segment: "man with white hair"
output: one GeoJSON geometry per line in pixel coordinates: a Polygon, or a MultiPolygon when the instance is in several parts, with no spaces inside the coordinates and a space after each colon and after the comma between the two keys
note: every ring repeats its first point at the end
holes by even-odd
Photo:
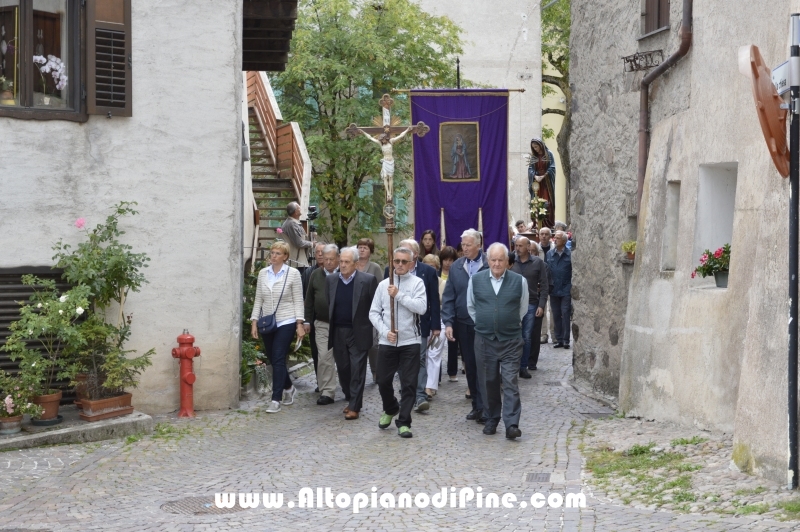
{"type": "Polygon", "coordinates": [[[378,373],[378,384],[383,406],[383,411],[379,421],[379,428],[387,429],[396,415],[395,423],[400,437],[411,438],[411,412],[414,406],[417,377],[419,372],[420,316],[427,308],[426,295],[423,281],[409,272],[414,263],[413,252],[407,248],[400,247],[393,252],[394,284],[390,285],[390,278],[385,279],[379,284],[369,312],[369,317],[380,337],[377,369],[378,373]],[[393,382],[395,373],[399,373],[401,398],[399,403],[394,393],[393,382]],[[391,329],[392,298],[394,299],[395,332],[391,329]]]}
{"type": "Polygon", "coordinates": [[[425,313],[420,316],[421,339],[420,350],[420,365],[416,392],[415,409],[418,413],[430,409],[425,390],[428,377],[427,372],[429,339],[439,338],[441,322],[438,281],[438,275],[435,269],[419,260],[419,245],[414,239],[407,239],[400,242],[400,247],[411,249],[414,254],[414,259],[409,273],[415,275],[423,281],[425,287],[427,299],[427,308],[425,313]]]}
{"type": "Polygon", "coordinates": [[[362,407],[367,365],[367,354],[373,343],[373,328],[369,318],[369,312],[378,283],[374,275],[356,270],[356,264],[359,258],[357,248],[349,247],[341,250],[339,258],[339,275],[329,275],[326,280],[329,309],[330,328],[328,348],[333,348],[340,384],[348,404],[344,411],[346,421],[358,419],[362,407]]]}
{"type": "Polygon", "coordinates": [[[475,324],[475,352],[479,385],[484,398],[484,411],[486,418],[483,434],[494,435],[502,413],[507,439],[514,439],[522,435],[519,427],[521,408],[518,385],[518,377],[524,342],[522,336],[522,321],[528,311],[529,293],[525,277],[507,269],[509,252],[507,247],[500,243],[494,243],[488,248],[489,270],[478,271],[469,281],[467,293],[467,305],[469,314],[475,324]]]}
{"type": "Polygon", "coordinates": [[[548,272],[550,283],[550,299],[551,311],[555,329],[554,348],[562,348],[569,349],[570,345],[571,292],[572,269],[571,260],[571,252],[566,246],[568,237],[564,231],[556,231],[554,238],[555,246],[548,252],[546,262],[548,266],[548,272]]]}
{"type": "Polygon", "coordinates": [[[484,403],[482,399],[482,392],[478,383],[475,349],[475,323],[468,310],[467,303],[467,294],[470,278],[480,271],[488,270],[489,264],[480,247],[481,234],[473,229],[467,229],[461,236],[461,245],[464,255],[453,263],[450,269],[442,300],[442,318],[445,326],[446,336],[449,341],[458,341],[459,343],[472,402],[472,409],[465,418],[481,423],[486,421],[484,414],[484,403]]]}

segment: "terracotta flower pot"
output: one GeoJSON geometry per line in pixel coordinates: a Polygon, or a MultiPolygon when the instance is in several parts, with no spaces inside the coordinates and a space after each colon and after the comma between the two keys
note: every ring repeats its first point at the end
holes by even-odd
{"type": "Polygon", "coordinates": [[[44,411],[38,419],[45,421],[48,420],[55,419],[58,415],[60,401],[62,397],[62,391],[60,390],[55,393],[45,395],[35,396],[31,398],[31,402],[43,407],[44,411]]]}
{"type": "Polygon", "coordinates": [[[76,406],[80,409],[82,409],[82,400],[87,398],[86,382],[88,378],[88,374],[83,373],[76,375],[75,379],[77,382],[75,389],[77,398],[74,402],[76,406]]]}
{"type": "Polygon", "coordinates": [[[134,412],[131,403],[132,394],[126,393],[119,396],[104,399],[92,400],[87,398],[81,399],[82,411],[80,418],[85,421],[98,421],[104,419],[126,415],[134,412]]]}
{"type": "Polygon", "coordinates": [[[627,258],[627,259],[632,260],[636,259],[635,258],[635,252],[626,252],[627,258]]]}
{"type": "Polygon", "coordinates": [[[0,434],[5,435],[18,433],[21,431],[21,427],[23,416],[19,415],[20,416],[6,417],[0,417],[0,434]]]}

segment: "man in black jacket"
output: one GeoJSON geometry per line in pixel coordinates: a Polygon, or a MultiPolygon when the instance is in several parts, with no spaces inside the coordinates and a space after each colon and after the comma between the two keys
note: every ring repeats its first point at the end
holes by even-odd
{"type": "Polygon", "coordinates": [[[482,393],[478,384],[475,351],[475,325],[469,314],[467,304],[467,294],[470,279],[476,272],[490,268],[488,262],[480,247],[482,239],[480,233],[472,229],[468,229],[461,236],[461,245],[464,256],[455,261],[451,267],[442,300],[442,316],[446,331],[446,336],[449,341],[458,340],[460,347],[472,400],[472,410],[466,417],[479,423],[486,423],[482,393]]]}
{"type": "Polygon", "coordinates": [[[329,275],[326,280],[330,323],[329,348],[333,348],[341,388],[349,404],[344,410],[346,420],[358,419],[363,400],[363,394],[366,378],[367,354],[373,343],[373,327],[368,316],[378,283],[374,275],[357,271],[358,250],[354,247],[340,250],[339,265],[339,275],[329,275]]]}
{"type": "Polygon", "coordinates": [[[529,300],[527,312],[522,321],[522,332],[524,343],[522,357],[520,363],[519,376],[527,379],[532,378],[528,370],[536,370],[540,351],[542,323],[548,297],[548,286],[547,267],[542,259],[530,253],[530,241],[525,237],[518,237],[515,244],[517,258],[510,270],[521,275],[526,279],[529,295],[529,300]]]}

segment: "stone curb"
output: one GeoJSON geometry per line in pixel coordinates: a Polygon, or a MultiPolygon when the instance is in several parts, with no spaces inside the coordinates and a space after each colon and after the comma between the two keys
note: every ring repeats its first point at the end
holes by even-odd
{"type": "Polygon", "coordinates": [[[138,433],[151,433],[154,427],[153,417],[137,411],[127,416],[72,426],[61,429],[32,434],[23,434],[19,436],[0,440],[0,451],[5,451],[50,445],[82,443],[119,438],[138,433]]]}

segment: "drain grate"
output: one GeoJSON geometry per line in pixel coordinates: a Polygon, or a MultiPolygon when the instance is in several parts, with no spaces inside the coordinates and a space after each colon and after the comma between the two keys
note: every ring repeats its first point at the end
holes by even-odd
{"type": "Polygon", "coordinates": [[[544,381],[544,385],[549,386],[562,386],[562,385],[561,381],[546,381],[545,383],[544,381]]]}
{"type": "Polygon", "coordinates": [[[550,482],[551,473],[544,473],[538,472],[536,473],[528,473],[526,476],[526,482],[550,482]]]}
{"type": "Polygon", "coordinates": [[[217,508],[213,497],[189,497],[180,500],[168,502],[161,506],[161,509],[166,512],[181,515],[217,515],[233,513],[243,510],[238,504],[231,508],[217,508]]]}
{"type": "Polygon", "coordinates": [[[581,413],[581,415],[594,419],[605,419],[613,416],[616,414],[613,412],[608,412],[602,413],[604,412],[597,413],[599,412],[594,412],[592,413],[581,413]]]}

